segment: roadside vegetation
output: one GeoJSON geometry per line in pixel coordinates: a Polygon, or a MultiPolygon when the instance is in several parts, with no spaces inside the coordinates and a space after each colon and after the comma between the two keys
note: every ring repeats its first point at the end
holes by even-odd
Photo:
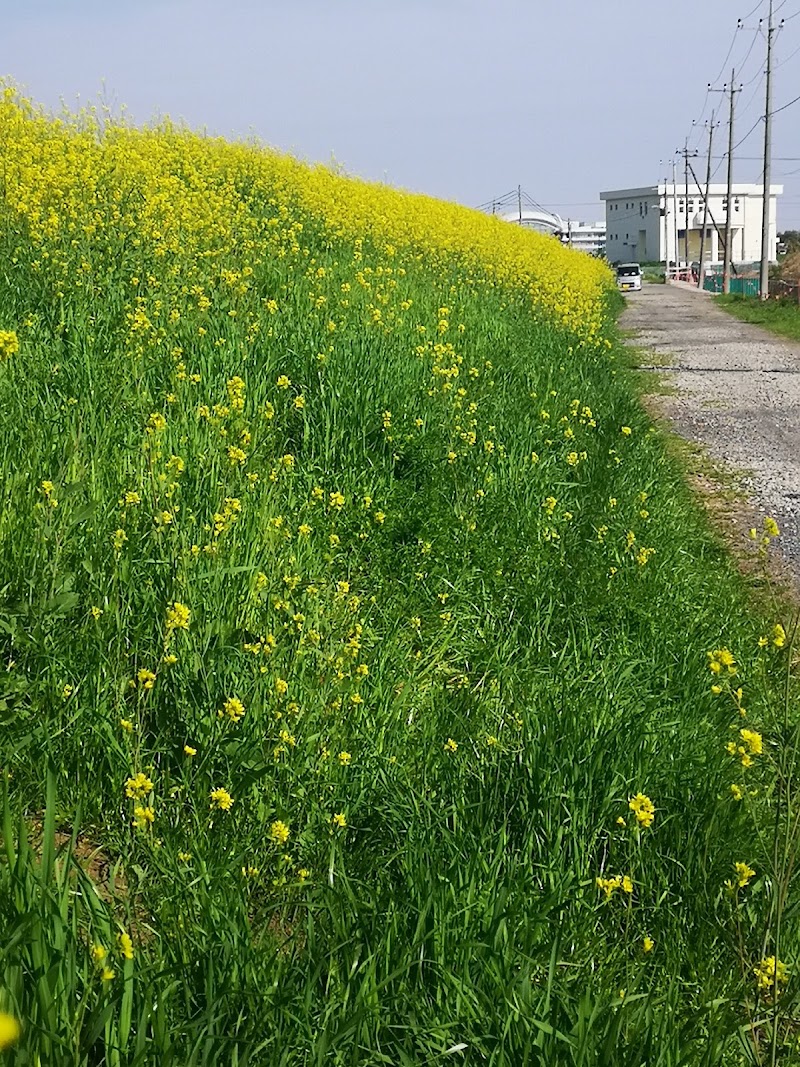
{"type": "Polygon", "coordinates": [[[784,299],[771,299],[763,302],[756,297],[721,294],[715,298],[715,302],[731,314],[743,321],[760,326],[778,335],[795,341],[800,340],[800,305],[796,300],[784,299]]]}
{"type": "MultiPolygon", "coordinates": [[[[640,404],[613,325],[620,302],[608,267],[546,238],[455,206],[345,178],[260,148],[196,135],[167,123],[139,131],[100,113],[46,117],[7,87],[0,102],[0,447],[5,460],[0,515],[0,803],[0,1057],[15,1065],[388,1064],[762,1064],[791,1061],[797,1046],[796,719],[788,670],[795,632],[784,618],[759,616],[640,404]]],[[[779,532],[770,519],[753,535],[764,554],[779,532]]]]}

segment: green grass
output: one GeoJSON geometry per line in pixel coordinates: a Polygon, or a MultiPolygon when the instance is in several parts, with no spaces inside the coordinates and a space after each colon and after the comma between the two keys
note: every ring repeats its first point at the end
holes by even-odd
{"type": "Polygon", "coordinates": [[[785,300],[771,300],[763,302],[755,298],[724,294],[715,298],[715,302],[729,313],[746,322],[760,326],[773,333],[796,341],[800,339],[800,305],[793,301],[785,300]]]}
{"type": "MultiPolygon", "coordinates": [[[[22,1020],[24,1035],[7,1061],[22,1065],[381,1064],[722,1065],[769,1063],[771,1005],[757,993],[752,967],[771,952],[795,965],[797,890],[785,884],[785,752],[792,752],[794,721],[780,717],[787,651],[757,643],[776,620],[760,617],[637,398],[637,380],[614,330],[620,298],[609,288],[598,337],[590,340],[531,291],[494,275],[447,244],[435,262],[413,241],[389,253],[378,235],[354,240],[305,208],[298,188],[256,180],[256,151],[238,188],[239,220],[220,253],[216,229],[188,260],[171,259],[137,227],[100,238],[37,238],[7,203],[0,228],[0,328],[19,330],[21,349],[0,365],[0,445],[6,462],[0,523],[0,759],[6,774],[0,879],[0,1007],[22,1020]],[[247,219],[302,223],[303,243],[247,240],[247,219]],[[141,772],[155,822],[138,829],[125,783],[141,772]],[[715,696],[707,652],[726,647],[739,664],[715,696]],[[743,723],[764,735],[764,750],[746,771],[736,746],[743,723]],[[639,828],[628,801],[641,791],[656,805],[653,826],[639,828]],[[726,890],[738,860],[757,870],[748,888],[726,890]],[[191,609],[188,630],[165,625],[174,600],[191,609]],[[210,791],[223,786],[235,799],[229,812],[210,807],[210,791]],[[619,875],[633,880],[606,898],[595,880],[619,875]],[[234,695],[246,708],[238,723],[219,713],[234,695]],[[120,932],[132,935],[132,960],[117,945],[120,932]]],[[[792,976],[775,1031],[782,1062],[790,1062],[798,982],[792,976]]],[[[566,255],[559,267],[576,287],[585,257],[566,255]]],[[[545,258],[551,245],[532,238],[526,255],[545,258]]],[[[360,194],[342,182],[341,202],[360,194]]]]}

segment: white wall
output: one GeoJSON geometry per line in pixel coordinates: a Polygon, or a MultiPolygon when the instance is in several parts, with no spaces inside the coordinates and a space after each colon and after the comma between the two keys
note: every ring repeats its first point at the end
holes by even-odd
{"type": "Polygon", "coordinates": [[[657,199],[654,189],[628,190],[606,201],[606,256],[611,261],[644,261],[657,258],[658,243],[656,237],[659,219],[657,199]],[[640,236],[644,231],[644,239],[640,236]]]}
{"type": "MultiPolygon", "coordinates": [[[[675,260],[673,185],[668,183],[657,186],[621,190],[600,194],[606,203],[606,221],[607,231],[606,254],[610,262],[675,260]],[[660,215],[659,203],[664,204],[665,216],[660,215]]],[[[762,186],[735,184],[733,188],[733,259],[738,262],[756,261],[760,258],[761,236],[762,186]]],[[[704,260],[722,258],[722,242],[715,231],[712,216],[720,232],[724,235],[726,185],[717,184],[710,187],[704,260]]],[[[689,183],[689,230],[695,232],[695,243],[703,222],[703,192],[693,183],[689,183]]],[[[777,244],[777,197],[783,193],[783,186],[772,185],[770,200],[770,237],[773,260],[777,244]]],[[[683,230],[686,224],[685,186],[679,181],[676,186],[678,229],[683,230]]],[[[679,261],[684,261],[684,241],[679,237],[677,255],[679,261]]],[[[696,244],[690,251],[690,259],[697,259],[698,251],[696,244]]]]}

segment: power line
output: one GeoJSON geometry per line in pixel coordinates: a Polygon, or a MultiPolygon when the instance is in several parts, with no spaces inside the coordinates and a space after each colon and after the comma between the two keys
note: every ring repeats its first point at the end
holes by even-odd
{"type": "Polygon", "coordinates": [[[733,147],[733,152],[742,144],[746,141],[759,124],[764,121],[764,116],[759,116],[754,124],[742,138],[733,147]]]}
{"type": "Polygon", "coordinates": [[[785,110],[799,101],[800,101],[800,96],[798,96],[788,102],[781,107],[774,110],[769,113],[773,116],[785,110]]]}
{"type": "MultiPolygon", "coordinates": [[[[739,67],[740,73],[742,72],[753,50],[759,31],[757,30],[752,30],[752,37],[750,46],[742,62],[739,67]]],[[[752,83],[752,81],[758,76],[759,70],[743,87],[752,83]]]]}
{"type": "Polygon", "coordinates": [[[777,64],[776,65],[775,69],[781,67],[796,55],[800,50],[800,45],[791,52],[791,53],[777,64]]]}
{"type": "MultiPolygon", "coordinates": [[[[762,70],[757,74],[758,80],[747,102],[743,107],[742,110],[746,112],[748,110],[758,94],[766,76],[766,71],[762,70]]],[[[742,88],[745,88],[751,84],[754,79],[752,79],[742,88]]]]}
{"type": "MultiPolygon", "coordinates": [[[[747,132],[733,147],[732,151],[736,151],[737,148],[747,140],[760,123],[764,121],[764,116],[759,116],[756,121],[747,132]]],[[[712,178],[714,177],[724,161],[727,157],[727,153],[720,157],[720,161],[717,165],[712,174],[712,178]]],[[[762,158],[760,157],[750,157],[748,158],[759,160],[762,158]]]]}

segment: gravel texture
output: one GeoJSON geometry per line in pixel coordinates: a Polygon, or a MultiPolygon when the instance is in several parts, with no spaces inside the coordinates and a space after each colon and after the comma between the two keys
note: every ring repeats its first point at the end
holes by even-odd
{"type": "Polygon", "coordinates": [[[679,435],[703,446],[711,459],[740,474],[739,483],[758,512],[774,516],[783,532],[778,545],[796,581],[800,576],[800,347],[739,320],[715,306],[713,296],[684,286],[651,284],[628,296],[621,322],[623,330],[636,332],[628,341],[640,350],[639,366],[665,372],[666,382],[676,393],[659,397],[658,405],[679,435]]]}

